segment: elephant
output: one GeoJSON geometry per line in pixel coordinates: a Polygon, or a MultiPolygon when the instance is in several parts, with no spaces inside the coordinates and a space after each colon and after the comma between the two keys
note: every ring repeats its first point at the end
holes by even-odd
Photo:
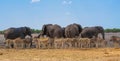
{"type": "Polygon", "coordinates": [[[105,29],[101,26],[95,26],[93,27],[87,27],[83,29],[79,36],[83,38],[87,38],[85,37],[90,38],[92,38],[94,35],[97,39],[99,33],[103,34],[102,35],[102,38],[105,39],[104,30],[105,29]]]}
{"type": "Polygon", "coordinates": [[[80,34],[82,30],[82,26],[79,24],[74,23],[69,25],[65,28],[65,37],[68,38],[73,38],[79,36],[79,34],[80,34]]]}
{"type": "MultiPolygon", "coordinates": [[[[62,27],[56,24],[52,25],[53,24],[45,24],[44,26],[43,24],[41,35],[45,35],[51,38],[56,38],[54,37],[59,38],[63,37],[63,31],[62,27]]],[[[40,36],[40,35],[39,34],[39,36],[40,36]]]]}
{"type": "Polygon", "coordinates": [[[21,27],[17,28],[11,27],[12,28],[7,28],[9,29],[4,30],[4,35],[5,39],[15,39],[19,37],[23,39],[24,39],[26,35],[28,35],[32,37],[31,33],[31,29],[28,27],[21,27]]]}

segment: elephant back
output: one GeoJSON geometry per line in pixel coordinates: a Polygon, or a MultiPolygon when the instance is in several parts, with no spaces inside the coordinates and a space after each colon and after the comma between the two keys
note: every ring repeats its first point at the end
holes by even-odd
{"type": "Polygon", "coordinates": [[[75,25],[78,29],[80,34],[82,31],[82,26],[79,24],[74,23],[73,25],[75,25]]]}
{"type": "MultiPolygon", "coordinates": [[[[65,28],[65,37],[72,38],[77,36],[79,36],[79,33],[80,33],[80,27],[79,28],[77,24],[71,24],[69,25],[65,28]]],[[[82,28],[81,28],[82,29],[82,28]]],[[[81,30],[82,31],[82,30],[81,30]]]]}
{"type": "Polygon", "coordinates": [[[27,35],[31,36],[31,32],[29,27],[23,27],[15,28],[11,27],[13,28],[9,28],[4,31],[4,35],[5,39],[14,39],[19,37],[24,38],[25,38],[26,34],[27,35]]]}

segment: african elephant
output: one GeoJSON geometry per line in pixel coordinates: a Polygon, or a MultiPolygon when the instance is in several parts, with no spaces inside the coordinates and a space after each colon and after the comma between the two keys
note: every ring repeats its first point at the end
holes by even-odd
{"type": "Polygon", "coordinates": [[[75,23],[73,24],[68,25],[65,29],[65,37],[69,38],[73,38],[79,36],[80,32],[81,34],[82,29],[81,25],[75,23]]]}
{"type": "Polygon", "coordinates": [[[13,28],[9,28],[4,31],[4,35],[5,39],[15,39],[19,37],[21,38],[25,38],[26,35],[28,35],[32,37],[31,34],[31,29],[28,27],[23,27],[15,28],[11,27],[13,28]]]}
{"type": "Polygon", "coordinates": [[[102,38],[105,39],[104,35],[104,31],[103,27],[99,26],[94,26],[96,27],[87,27],[83,29],[80,35],[82,38],[88,37],[86,38],[92,38],[93,36],[98,37],[98,34],[101,33],[102,34],[102,38]]]}
{"type": "Polygon", "coordinates": [[[45,35],[51,38],[56,38],[54,37],[59,38],[63,37],[63,31],[61,27],[62,26],[57,25],[56,23],[55,25],[49,24],[45,24],[47,25],[43,25],[42,30],[42,34],[40,35],[45,35]]]}

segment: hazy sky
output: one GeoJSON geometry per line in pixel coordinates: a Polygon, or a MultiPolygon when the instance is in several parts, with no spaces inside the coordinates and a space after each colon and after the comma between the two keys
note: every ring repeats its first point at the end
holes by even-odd
{"type": "Polygon", "coordinates": [[[120,28],[120,0],[0,0],[0,30],[3,30],[10,27],[17,27],[26,26],[37,29],[41,29],[42,25],[45,24],[51,23],[52,24],[58,24],[62,26],[63,27],[67,26],[68,24],[75,23],[81,24],[83,27],[88,26],[94,26],[99,25],[104,27],[105,28],[120,28]]]}

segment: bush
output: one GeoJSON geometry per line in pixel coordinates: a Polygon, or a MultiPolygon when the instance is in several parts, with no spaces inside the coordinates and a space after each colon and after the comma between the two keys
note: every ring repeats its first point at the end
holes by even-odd
{"type": "Polygon", "coordinates": [[[105,29],[105,32],[120,32],[120,29],[116,28],[112,28],[114,29],[105,29]]]}
{"type": "Polygon", "coordinates": [[[37,29],[32,29],[32,33],[40,33],[42,31],[37,29]]]}
{"type": "Polygon", "coordinates": [[[4,32],[5,31],[0,31],[0,34],[3,34],[4,32]]]}

